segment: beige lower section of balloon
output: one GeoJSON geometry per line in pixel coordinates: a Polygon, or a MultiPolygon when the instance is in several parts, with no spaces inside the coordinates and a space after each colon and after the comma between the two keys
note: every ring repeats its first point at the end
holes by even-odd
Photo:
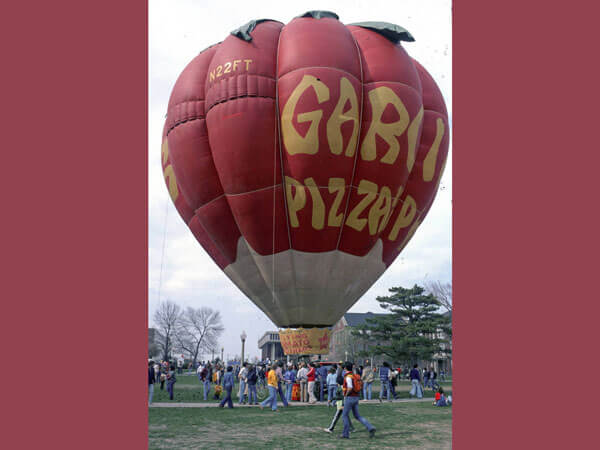
{"type": "Polygon", "coordinates": [[[249,298],[279,327],[318,326],[330,326],[336,323],[349,308],[364,294],[386,269],[382,259],[382,243],[379,239],[367,255],[360,257],[337,251],[313,253],[290,250],[273,255],[262,256],[255,252],[243,237],[238,240],[236,261],[225,268],[224,272],[240,289],[249,298]]]}

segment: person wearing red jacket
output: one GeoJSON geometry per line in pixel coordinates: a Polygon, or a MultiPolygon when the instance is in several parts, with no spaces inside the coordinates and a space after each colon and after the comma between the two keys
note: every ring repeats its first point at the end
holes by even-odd
{"type": "Polygon", "coordinates": [[[309,399],[309,403],[314,404],[317,400],[315,396],[314,391],[316,375],[316,370],[314,366],[314,364],[311,364],[309,370],[307,374],[308,388],[309,399]]]}

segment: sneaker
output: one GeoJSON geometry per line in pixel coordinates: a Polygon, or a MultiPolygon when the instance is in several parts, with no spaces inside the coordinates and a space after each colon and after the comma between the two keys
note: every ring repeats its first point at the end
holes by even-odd
{"type": "Polygon", "coordinates": [[[328,429],[330,428],[325,428],[324,431],[328,433],[332,433],[332,430],[328,429]]]}
{"type": "Polygon", "coordinates": [[[338,438],[341,439],[348,439],[350,438],[342,435],[339,435],[338,438]]]}
{"type": "Polygon", "coordinates": [[[369,431],[369,438],[373,438],[375,435],[376,430],[374,427],[373,429],[369,431]]]}

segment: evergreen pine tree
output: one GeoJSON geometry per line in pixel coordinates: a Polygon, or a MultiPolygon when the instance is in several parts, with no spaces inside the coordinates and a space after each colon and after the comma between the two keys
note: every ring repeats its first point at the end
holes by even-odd
{"type": "Polygon", "coordinates": [[[449,314],[442,314],[439,310],[440,304],[432,294],[424,295],[424,288],[415,284],[411,289],[399,287],[393,287],[388,290],[392,295],[376,298],[382,308],[391,314],[366,319],[366,324],[352,332],[357,337],[369,336],[369,341],[373,343],[365,354],[373,354],[385,356],[394,362],[404,362],[412,365],[423,360],[431,360],[434,355],[445,352],[444,348],[448,348],[449,341],[441,336],[440,330],[451,336],[451,320],[449,314]]]}

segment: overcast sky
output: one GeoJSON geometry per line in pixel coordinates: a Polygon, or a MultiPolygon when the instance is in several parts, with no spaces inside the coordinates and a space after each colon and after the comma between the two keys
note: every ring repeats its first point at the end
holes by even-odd
{"type": "MultiPolygon", "coordinates": [[[[160,161],[161,134],[171,90],[178,76],[189,61],[205,48],[226,38],[229,32],[253,19],[268,18],[287,23],[300,14],[312,10],[327,10],[335,12],[343,23],[366,21],[386,21],[405,27],[415,37],[415,42],[403,44],[404,48],[430,72],[443,93],[452,123],[451,72],[451,0],[397,0],[393,2],[375,0],[363,1],[342,0],[293,2],[269,1],[236,1],[220,2],[172,0],[149,0],[149,293],[149,322],[152,327],[152,316],[160,300],[170,299],[184,306],[209,306],[222,312],[225,329],[221,341],[226,356],[241,353],[240,335],[243,329],[247,334],[246,355],[261,356],[256,342],[266,330],[276,330],[275,325],[226,277],[197,242],[172,205],[162,177],[160,161]]],[[[386,294],[390,286],[410,287],[430,280],[451,281],[452,262],[451,201],[452,145],[435,203],[426,218],[402,253],[385,273],[349,311],[354,312],[381,312],[375,297],[386,294]]]]}

